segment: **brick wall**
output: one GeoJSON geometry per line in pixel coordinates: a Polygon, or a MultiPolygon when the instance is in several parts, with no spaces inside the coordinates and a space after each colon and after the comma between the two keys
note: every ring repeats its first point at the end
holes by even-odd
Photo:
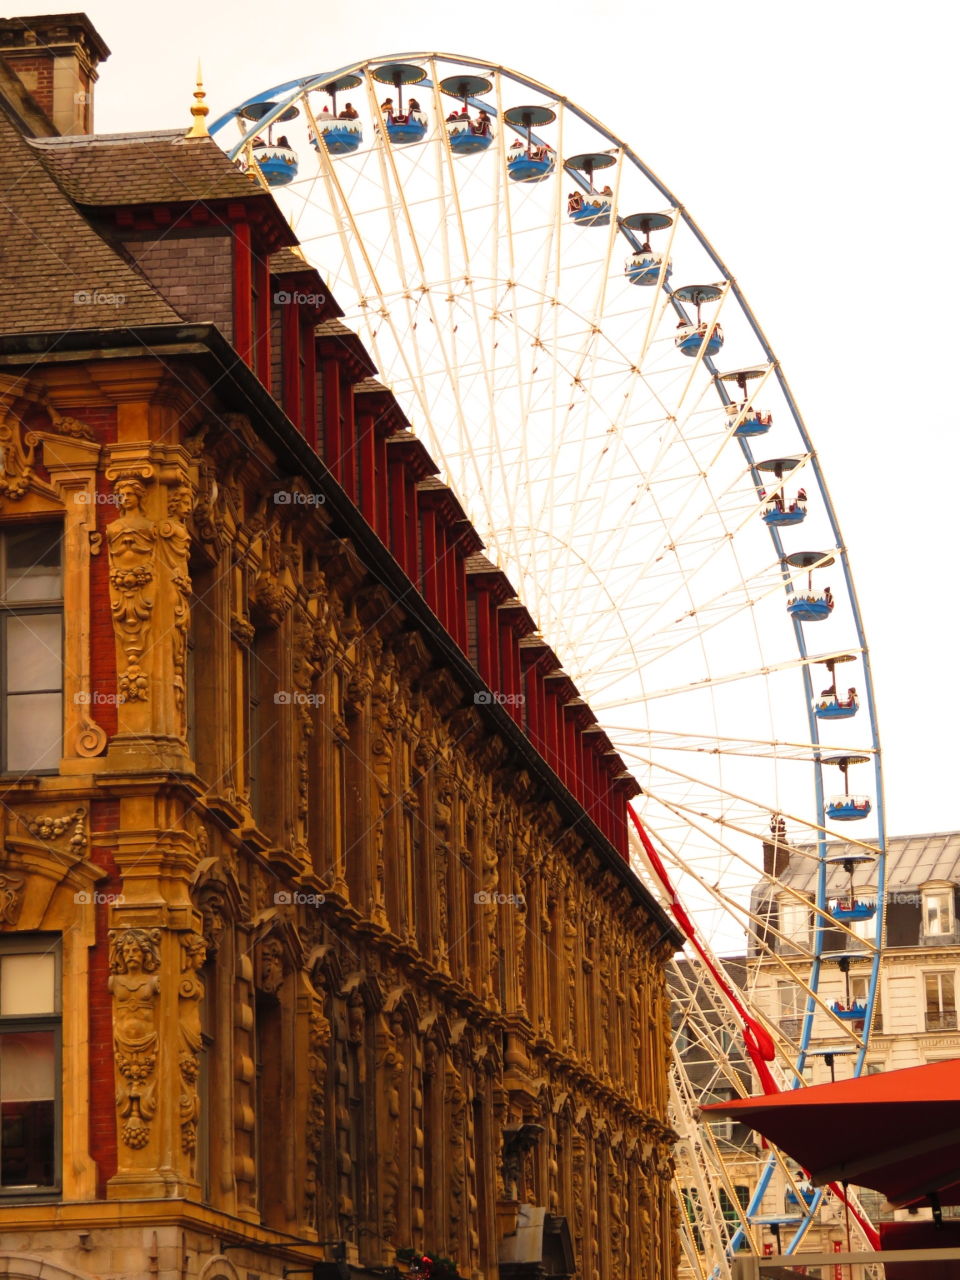
{"type": "Polygon", "coordinates": [[[232,239],[226,227],[212,231],[204,229],[186,231],[175,230],[165,234],[153,231],[140,235],[125,233],[122,245],[137,267],[186,321],[215,323],[229,342],[233,342],[233,272],[232,239]]]}
{"type": "Polygon", "coordinates": [[[16,73],[39,106],[49,115],[53,115],[53,59],[49,53],[20,54],[7,51],[4,56],[4,61],[16,73]]]}

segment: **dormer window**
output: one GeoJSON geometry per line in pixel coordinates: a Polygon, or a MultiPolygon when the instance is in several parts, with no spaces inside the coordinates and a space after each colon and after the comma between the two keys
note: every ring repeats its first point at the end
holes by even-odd
{"type": "Polygon", "coordinates": [[[955,922],[954,915],[954,892],[952,886],[937,886],[924,889],[922,894],[923,912],[923,932],[926,937],[953,935],[955,922]]]}

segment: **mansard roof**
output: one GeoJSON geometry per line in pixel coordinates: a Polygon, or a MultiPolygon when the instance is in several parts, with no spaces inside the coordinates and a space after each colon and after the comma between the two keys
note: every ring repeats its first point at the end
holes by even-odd
{"type": "Polygon", "coordinates": [[[255,200],[276,207],[271,196],[233,164],[212,138],[186,139],[184,129],[132,133],[77,135],[33,139],[30,144],[73,201],[89,207],[125,206],[162,203],[205,202],[224,199],[255,200]]]}
{"type": "Polygon", "coordinates": [[[0,244],[3,254],[3,269],[0,273],[0,333],[24,333],[65,330],[98,330],[120,324],[127,327],[177,323],[182,319],[170,304],[90,226],[29,142],[9,118],[0,112],[0,244]]]}

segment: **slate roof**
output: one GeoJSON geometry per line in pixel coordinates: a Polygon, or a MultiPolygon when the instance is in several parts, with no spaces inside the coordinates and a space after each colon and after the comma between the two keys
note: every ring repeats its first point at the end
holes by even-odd
{"type": "Polygon", "coordinates": [[[186,141],[183,129],[152,132],[104,135],[79,135],[34,139],[30,144],[69,196],[79,204],[94,207],[164,203],[178,203],[224,199],[259,199],[273,203],[272,197],[250,178],[240,172],[211,137],[186,141]]]}
{"type": "Polygon", "coordinates": [[[39,157],[37,148],[0,112],[0,333],[24,333],[70,329],[89,330],[182,322],[182,318],[143,277],[99,236],[75,207],[39,157]]]}
{"type": "MultiPolygon", "coordinates": [[[[960,831],[888,838],[886,857],[886,883],[889,889],[905,890],[916,889],[928,881],[941,880],[960,884],[960,831]]],[[[779,878],[781,882],[802,893],[813,893],[816,887],[817,863],[815,856],[793,856],[779,878]]],[[[846,889],[850,878],[840,865],[832,863],[828,870],[828,893],[837,893],[846,889]]],[[[860,864],[855,867],[854,884],[856,888],[866,888],[876,884],[876,870],[872,864],[860,864]]],[[[826,844],[828,857],[842,853],[848,847],[844,841],[831,841],[826,844]]],[[[816,851],[804,846],[806,852],[811,855],[816,851]]],[[[855,847],[850,846],[855,854],[861,851],[855,847]]]]}

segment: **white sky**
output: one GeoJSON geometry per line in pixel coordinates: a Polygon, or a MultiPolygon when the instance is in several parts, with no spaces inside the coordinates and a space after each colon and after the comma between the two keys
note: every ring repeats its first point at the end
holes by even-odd
{"type": "MultiPolygon", "coordinates": [[[[212,117],[274,83],[379,55],[434,50],[461,54],[524,72],[579,104],[629,143],[684,203],[739,281],[785,370],[820,457],[850,555],[871,651],[885,760],[890,835],[960,827],[953,739],[960,716],[953,551],[958,523],[950,487],[960,461],[955,383],[957,328],[950,320],[960,291],[957,242],[956,55],[960,23],[953,5],[924,0],[896,6],[888,0],[691,1],[650,5],[542,3],[317,3],[201,5],[175,0],[145,8],[125,0],[90,0],[85,9],[113,52],[102,70],[95,107],[99,132],[186,125],[197,58],[201,57],[212,117]]],[[[4,5],[7,17],[37,13],[37,0],[4,5]]]]}

